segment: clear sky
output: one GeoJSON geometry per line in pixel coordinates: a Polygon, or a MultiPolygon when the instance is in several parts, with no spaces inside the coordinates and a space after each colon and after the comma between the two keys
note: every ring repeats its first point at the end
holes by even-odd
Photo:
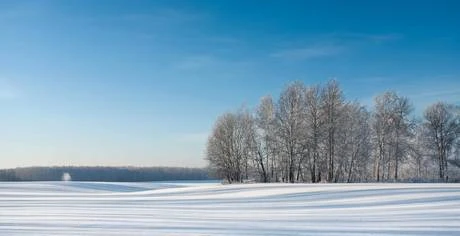
{"type": "Polygon", "coordinates": [[[0,0],[0,168],[37,165],[123,165],[146,166],[205,166],[204,153],[207,136],[217,116],[223,112],[235,109],[241,105],[254,106],[262,95],[272,94],[276,97],[288,81],[301,80],[308,84],[322,83],[331,78],[337,79],[343,88],[347,99],[370,105],[375,94],[391,89],[409,97],[419,114],[428,103],[440,100],[460,104],[460,1],[414,1],[261,1],[181,0],[153,1],[95,1],[91,0],[37,1],[0,0]]]}

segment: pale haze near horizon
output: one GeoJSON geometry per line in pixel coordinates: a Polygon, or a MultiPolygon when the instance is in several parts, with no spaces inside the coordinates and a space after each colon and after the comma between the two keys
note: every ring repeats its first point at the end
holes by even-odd
{"type": "Polygon", "coordinates": [[[460,104],[460,38],[459,1],[425,1],[417,3],[393,1],[371,2],[352,1],[345,5],[340,1],[315,2],[293,1],[288,4],[281,2],[235,1],[0,1],[0,119],[0,145],[1,167],[64,165],[157,166],[204,167],[205,143],[214,121],[221,113],[234,109],[243,104],[254,107],[262,96],[270,94],[276,99],[281,89],[290,81],[301,80],[309,86],[334,78],[340,83],[348,100],[357,100],[370,108],[373,96],[390,89],[410,98],[418,117],[428,104],[438,101],[460,104]]]}

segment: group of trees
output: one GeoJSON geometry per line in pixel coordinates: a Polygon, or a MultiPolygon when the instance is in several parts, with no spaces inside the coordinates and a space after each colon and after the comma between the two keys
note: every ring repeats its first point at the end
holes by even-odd
{"type": "Polygon", "coordinates": [[[0,181],[60,181],[62,178],[64,173],[68,173],[73,181],[91,181],[126,182],[149,181],[162,181],[185,180],[210,180],[207,170],[203,168],[191,168],[157,167],[106,167],[102,166],[98,167],[55,166],[57,167],[28,167],[0,170],[0,181]]]}
{"type": "Polygon", "coordinates": [[[277,101],[268,96],[262,98],[259,105],[253,110],[242,108],[234,112],[225,113],[218,118],[208,140],[206,158],[213,173],[229,182],[242,182],[246,180],[253,180],[263,182],[323,182],[399,181],[403,179],[434,179],[436,175],[441,181],[448,181],[448,165],[459,166],[458,158],[460,151],[460,115],[458,106],[439,102],[427,107],[422,118],[418,120],[412,117],[413,109],[409,99],[394,92],[386,92],[376,97],[371,112],[357,102],[346,101],[338,83],[333,80],[322,86],[306,86],[301,82],[290,83],[281,93],[277,101]]]}

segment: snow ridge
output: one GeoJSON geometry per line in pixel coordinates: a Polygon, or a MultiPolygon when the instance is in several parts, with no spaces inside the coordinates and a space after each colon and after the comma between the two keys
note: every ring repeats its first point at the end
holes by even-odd
{"type": "Polygon", "coordinates": [[[460,235],[460,184],[250,184],[240,185],[160,183],[48,182],[0,183],[0,235],[319,235],[460,235]]]}

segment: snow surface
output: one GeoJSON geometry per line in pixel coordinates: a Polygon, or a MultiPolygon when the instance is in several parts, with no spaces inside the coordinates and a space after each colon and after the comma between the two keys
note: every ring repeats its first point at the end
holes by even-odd
{"type": "Polygon", "coordinates": [[[320,235],[460,235],[460,184],[262,184],[222,185],[215,183],[180,183],[176,182],[144,183],[61,182],[0,182],[0,235],[320,235]]]}

